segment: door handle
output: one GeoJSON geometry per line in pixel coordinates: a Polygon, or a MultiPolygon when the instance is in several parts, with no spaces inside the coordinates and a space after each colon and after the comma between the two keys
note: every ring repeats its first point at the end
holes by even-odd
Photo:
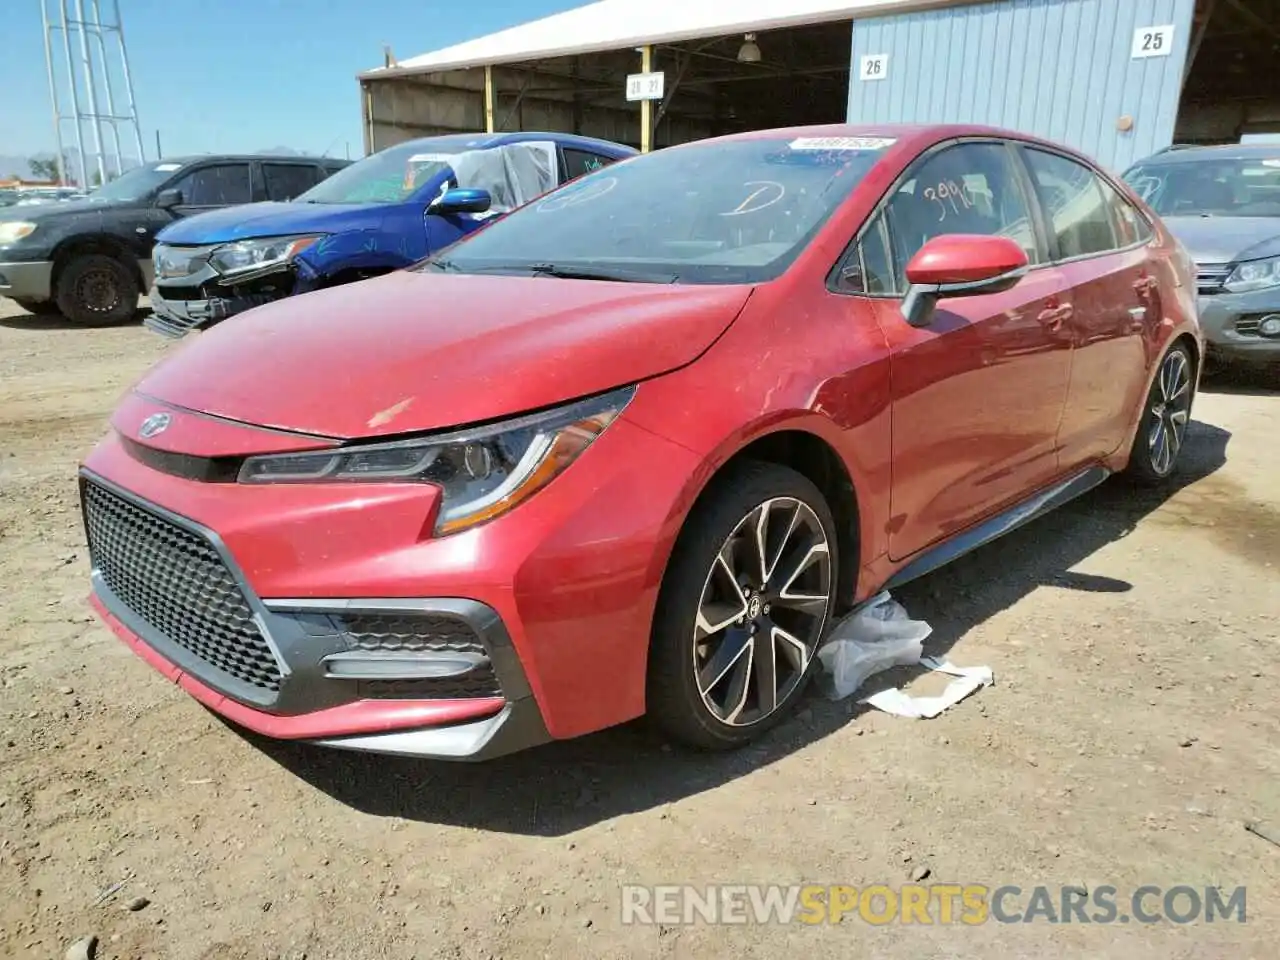
{"type": "Polygon", "coordinates": [[[1050,301],[1046,308],[1039,313],[1037,319],[1052,332],[1057,332],[1061,329],[1063,322],[1069,319],[1073,313],[1072,304],[1059,304],[1055,301],[1050,301]]]}

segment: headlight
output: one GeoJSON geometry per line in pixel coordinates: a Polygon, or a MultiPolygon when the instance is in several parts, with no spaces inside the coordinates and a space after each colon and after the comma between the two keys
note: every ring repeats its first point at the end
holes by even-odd
{"type": "Polygon", "coordinates": [[[1258,290],[1280,285],[1280,257],[1273,257],[1239,264],[1232,272],[1223,285],[1225,290],[1235,293],[1240,293],[1258,290]]]}
{"type": "Polygon", "coordinates": [[[0,222],[0,244],[13,243],[28,236],[37,229],[37,223],[18,221],[0,222]]]}
{"type": "Polygon", "coordinates": [[[565,470],[620,413],[634,394],[634,386],[549,411],[477,428],[425,438],[307,453],[251,457],[245,461],[238,479],[244,483],[375,481],[388,482],[425,482],[441,487],[443,496],[435,527],[437,535],[446,535],[492,520],[514,508],[565,470]]]}
{"type": "Polygon", "coordinates": [[[211,255],[209,262],[218,273],[224,275],[239,273],[288,262],[319,240],[319,236],[294,236],[244,240],[217,247],[211,255]]]}

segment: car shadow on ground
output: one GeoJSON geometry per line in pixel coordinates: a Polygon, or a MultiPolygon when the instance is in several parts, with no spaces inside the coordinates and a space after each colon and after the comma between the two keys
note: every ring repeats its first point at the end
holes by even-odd
{"type": "Polygon", "coordinates": [[[1202,393],[1229,394],[1248,396],[1272,396],[1280,393],[1280,361],[1268,366],[1228,366],[1220,367],[1211,373],[1207,371],[1202,377],[1200,388],[1202,393]]]}
{"type": "MultiPolygon", "coordinates": [[[[0,317],[0,326],[16,330],[43,331],[68,330],[83,330],[102,329],[75,323],[65,318],[61,313],[43,314],[24,313],[0,317]]],[[[143,307],[128,320],[110,326],[128,326],[142,323],[151,312],[149,307],[143,307]]]]}
{"type": "MultiPolygon", "coordinates": [[[[737,779],[829,735],[867,709],[850,700],[832,704],[811,692],[799,713],[755,745],[733,753],[701,754],[669,745],[641,721],[571,741],[555,743],[481,764],[455,764],[344,752],[245,734],[254,745],[295,775],[346,805],[376,815],[535,836],[560,836],[604,820],[668,804],[737,779]]],[[[1142,488],[1117,477],[1073,502],[895,593],[913,618],[927,620],[934,628],[925,653],[944,656],[967,632],[1044,584],[1072,590],[1122,592],[1133,588],[1125,581],[1076,572],[1071,569],[1100,549],[1130,533],[1140,521],[1185,486],[1211,475],[1225,463],[1229,432],[1201,422],[1192,423],[1177,478],[1157,488],[1142,488]]],[[[891,685],[908,681],[912,671],[901,667],[876,678],[891,685]]]]}

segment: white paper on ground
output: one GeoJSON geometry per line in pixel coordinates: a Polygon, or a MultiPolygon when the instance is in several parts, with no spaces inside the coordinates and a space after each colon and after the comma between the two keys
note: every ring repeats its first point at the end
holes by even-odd
{"type": "Polygon", "coordinates": [[[958,667],[948,661],[922,656],[923,642],[933,632],[928,622],[911,619],[906,610],[885,591],[865,602],[837,624],[817,654],[823,668],[818,684],[830,700],[841,700],[853,694],[873,675],[895,666],[921,665],[932,671],[949,675],[955,678],[939,696],[917,698],[897,688],[879,692],[859,701],[888,713],[909,718],[933,718],[981,687],[993,683],[993,674],[989,667],[958,667]]]}
{"type": "Polygon", "coordinates": [[[988,667],[959,667],[947,661],[940,661],[935,658],[922,658],[919,662],[928,669],[955,677],[940,695],[932,697],[917,697],[907,694],[898,688],[882,691],[860,701],[890,714],[914,719],[935,717],[977,690],[994,682],[993,671],[988,667]]]}

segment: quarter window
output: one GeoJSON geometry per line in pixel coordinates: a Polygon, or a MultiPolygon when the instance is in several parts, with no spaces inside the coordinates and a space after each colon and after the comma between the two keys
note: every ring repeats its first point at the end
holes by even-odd
{"type": "Polygon", "coordinates": [[[1007,147],[1001,143],[958,143],[920,161],[885,207],[895,269],[895,291],[906,290],[905,267],[926,242],[946,234],[976,234],[1008,237],[1024,248],[1031,263],[1040,262],[1029,206],[1007,147]]]}
{"type": "Polygon", "coordinates": [[[1057,255],[1061,260],[1103,253],[1116,249],[1117,243],[1112,224],[1112,214],[1098,178],[1088,167],[1060,155],[1027,148],[1026,153],[1029,168],[1056,242],[1057,255]]]}

